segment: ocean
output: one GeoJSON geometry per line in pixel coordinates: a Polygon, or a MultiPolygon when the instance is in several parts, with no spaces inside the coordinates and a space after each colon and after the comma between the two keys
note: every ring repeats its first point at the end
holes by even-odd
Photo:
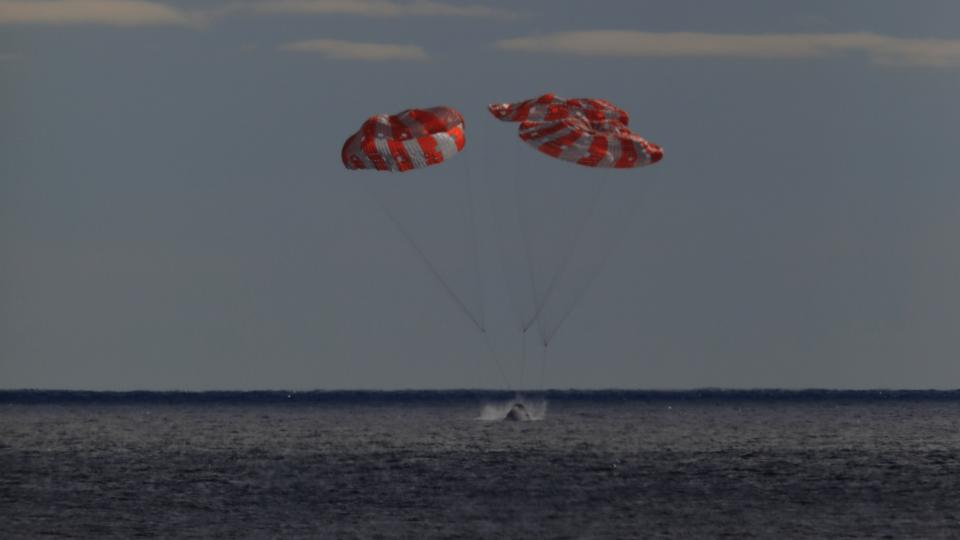
{"type": "Polygon", "coordinates": [[[892,391],[739,391],[701,390],[684,392],[554,391],[521,395],[534,421],[500,421],[516,397],[503,392],[90,392],[0,391],[0,538],[492,538],[960,538],[960,392],[892,391]]]}

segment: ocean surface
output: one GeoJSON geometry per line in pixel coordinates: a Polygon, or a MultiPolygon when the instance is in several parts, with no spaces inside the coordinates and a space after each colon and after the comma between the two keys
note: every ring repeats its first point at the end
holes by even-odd
{"type": "Polygon", "coordinates": [[[280,392],[132,393],[0,391],[0,538],[106,537],[229,538],[960,538],[960,392],[888,391],[701,391],[681,392],[549,392],[522,396],[535,421],[501,422],[514,396],[502,392],[280,392]]]}

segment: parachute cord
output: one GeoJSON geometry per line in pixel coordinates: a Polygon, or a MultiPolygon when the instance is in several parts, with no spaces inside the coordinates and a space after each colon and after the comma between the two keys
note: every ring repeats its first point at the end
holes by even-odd
{"type": "Polygon", "coordinates": [[[608,173],[599,184],[598,188],[594,191],[588,211],[579,225],[568,246],[566,251],[556,272],[552,275],[541,302],[536,308],[536,310],[532,318],[523,325],[525,329],[537,321],[542,311],[547,304],[560,279],[565,272],[568,265],[574,254],[588,223],[589,223],[595,212],[601,195],[605,189],[609,177],[608,173]]]}
{"type": "MultiPolygon", "coordinates": [[[[506,286],[512,310],[516,318],[518,327],[522,327],[523,318],[515,296],[510,290],[510,273],[507,269],[506,264],[507,256],[504,244],[505,231],[503,230],[502,219],[498,219],[493,215],[495,230],[496,241],[499,252],[500,266],[500,270],[506,286]]],[[[492,214],[495,209],[494,197],[491,188],[488,176],[484,176],[483,181],[486,188],[487,202],[490,208],[492,214]]],[[[485,166],[484,168],[484,174],[488,174],[485,166]]]]}
{"type": "Polygon", "coordinates": [[[481,330],[484,341],[494,361],[502,380],[509,391],[513,391],[513,388],[505,374],[505,372],[500,361],[499,355],[497,355],[491,343],[488,335],[485,330],[481,330]]]}
{"type": "Polygon", "coordinates": [[[479,233],[477,225],[474,197],[472,191],[472,187],[469,163],[467,159],[463,159],[464,179],[465,190],[468,198],[468,208],[473,252],[475,275],[476,280],[475,285],[476,289],[475,293],[480,313],[479,314],[481,328],[485,328],[485,289],[480,260],[480,248],[479,233]]]}
{"type": "Polygon", "coordinates": [[[526,337],[526,332],[521,332],[521,358],[520,379],[520,383],[519,381],[520,388],[523,388],[524,382],[525,367],[527,362],[527,354],[526,337]]]}
{"type": "Polygon", "coordinates": [[[544,391],[545,369],[547,352],[548,345],[543,345],[541,352],[541,359],[540,380],[539,389],[541,393],[544,391]]]}
{"type": "Polygon", "coordinates": [[[535,322],[537,328],[537,332],[541,339],[541,341],[545,341],[545,335],[543,321],[538,318],[535,322]]]}
{"type": "Polygon", "coordinates": [[[448,295],[456,304],[464,314],[482,334],[485,331],[482,325],[473,315],[464,303],[443,278],[437,269],[417,243],[409,233],[401,224],[397,218],[389,211],[381,199],[368,186],[364,185],[367,189],[368,193],[377,203],[380,208],[387,217],[415,251],[434,277],[442,286],[448,295]]]}
{"type": "Polygon", "coordinates": [[[623,240],[625,236],[633,217],[642,205],[642,198],[639,202],[627,210],[626,223],[612,244],[601,257],[600,264],[587,281],[576,293],[574,300],[557,324],[544,340],[544,347],[548,346],[568,317],[579,304],[592,284],[601,273],[617,248],[623,240]]]}
{"type": "MultiPolygon", "coordinates": [[[[514,189],[518,218],[518,223],[521,230],[522,241],[530,285],[531,293],[534,302],[533,304],[535,311],[540,302],[540,300],[537,290],[532,261],[528,227],[524,218],[522,193],[519,180],[520,176],[520,160],[518,159],[515,169],[514,180],[514,189]]],[[[525,333],[529,326],[521,319],[521,330],[525,333]]],[[[542,327],[538,326],[538,330],[543,340],[545,338],[542,327]]]]}

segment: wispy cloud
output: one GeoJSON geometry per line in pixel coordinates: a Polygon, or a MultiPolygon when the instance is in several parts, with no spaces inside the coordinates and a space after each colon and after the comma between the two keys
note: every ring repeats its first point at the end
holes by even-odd
{"type": "Polygon", "coordinates": [[[450,4],[434,0],[414,0],[410,1],[386,0],[225,0],[221,3],[206,3],[202,6],[192,5],[188,10],[149,0],[0,0],[0,24],[65,25],[101,25],[124,26],[169,25],[196,26],[222,17],[240,13],[303,15],[348,15],[379,18],[422,17],[452,17],[498,19],[505,20],[518,18],[516,12],[475,4],[450,4]]]}
{"type": "Polygon", "coordinates": [[[199,22],[197,17],[179,9],[159,3],[141,0],[0,0],[0,24],[69,25],[91,24],[96,25],[129,26],[160,25],[193,25],[199,22]]]}
{"type": "Polygon", "coordinates": [[[392,0],[266,0],[239,5],[253,11],[263,13],[308,14],[339,14],[372,17],[389,18],[417,16],[433,16],[508,19],[516,18],[517,14],[510,11],[479,5],[453,5],[431,0],[416,0],[412,2],[399,2],[392,0]]]}
{"type": "Polygon", "coordinates": [[[597,31],[577,31],[502,40],[495,44],[500,50],[567,54],[585,56],[654,57],[727,57],[750,58],[800,58],[819,57],[844,53],[862,53],[875,63],[889,65],[946,67],[960,65],[960,40],[899,38],[870,33],[770,34],[721,34],[680,32],[676,33],[661,33],[601,30],[597,31]]]}
{"type": "Polygon", "coordinates": [[[294,52],[319,54],[326,58],[340,60],[379,61],[422,61],[428,59],[428,55],[422,47],[414,45],[371,43],[355,42],[327,39],[315,39],[288,43],[280,46],[280,50],[294,52]]]}

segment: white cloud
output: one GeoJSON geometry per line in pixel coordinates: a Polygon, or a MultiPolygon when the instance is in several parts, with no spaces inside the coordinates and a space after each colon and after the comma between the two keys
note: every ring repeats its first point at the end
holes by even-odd
{"type": "Polygon", "coordinates": [[[891,65],[935,66],[960,66],[960,40],[899,38],[869,33],[779,34],[720,34],[680,32],[674,33],[657,33],[633,31],[577,31],[502,40],[495,44],[499,49],[513,51],[571,54],[583,56],[670,57],[802,58],[817,57],[843,53],[864,53],[875,63],[891,65]]]}
{"type": "Polygon", "coordinates": [[[312,14],[341,14],[361,16],[389,18],[411,16],[437,16],[511,19],[517,16],[512,12],[480,5],[452,5],[431,0],[415,0],[411,2],[399,2],[392,0],[273,0],[250,3],[248,8],[261,13],[312,14]]]}
{"type": "Polygon", "coordinates": [[[379,61],[419,61],[426,60],[428,56],[423,48],[415,45],[352,42],[328,39],[314,39],[288,43],[280,46],[280,50],[293,52],[312,53],[320,54],[326,58],[341,60],[379,61]]]}
{"type": "Polygon", "coordinates": [[[155,2],[140,0],[0,0],[0,24],[76,25],[81,24],[124,26],[159,25],[192,25],[198,22],[197,18],[178,9],[155,2]]]}

